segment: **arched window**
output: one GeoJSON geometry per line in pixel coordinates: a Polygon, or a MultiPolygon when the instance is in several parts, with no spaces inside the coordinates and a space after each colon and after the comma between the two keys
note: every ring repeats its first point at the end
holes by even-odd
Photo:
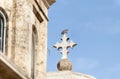
{"type": "Polygon", "coordinates": [[[36,58],[37,46],[37,36],[35,26],[33,26],[32,35],[32,59],[31,57],[32,61],[31,59],[32,63],[32,78],[34,79],[35,77],[35,73],[36,69],[35,65],[36,67],[36,58]]]}
{"type": "Polygon", "coordinates": [[[4,52],[5,48],[5,33],[6,29],[5,26],[6,20],[4,15],[0,10],[0,51],[3,52],[4,52]]]}

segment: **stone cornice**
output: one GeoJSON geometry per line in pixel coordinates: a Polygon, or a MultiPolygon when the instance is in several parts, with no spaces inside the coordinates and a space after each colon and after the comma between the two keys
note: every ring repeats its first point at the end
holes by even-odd
{"type": "Polygon", "coordinates": [[[48,5],[52,5],[56,0],[47,0],[47,2],[50,4],[48,5]]]}
{"type": "Polygon", "coordinates": [[[50,6],[55,2],[57,1],[55,0],[42,0],[47,8],[49,8],[49,6],[50,6]]]}

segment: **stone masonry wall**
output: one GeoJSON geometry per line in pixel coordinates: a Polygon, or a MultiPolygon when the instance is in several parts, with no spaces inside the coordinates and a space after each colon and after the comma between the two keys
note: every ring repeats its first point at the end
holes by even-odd
{"type": "Polygon", "coordinates": [[[25,76],[31,78],[32,73],[31,69],[32,55],[33,52],[31,51],[32,47],[32,37],[33,25],[34,25],[36,30],[37,36],[37,40],[36,57],[35,74],[35,79],[45,79],[46,77],[46,69],[47,47],[47,21],[48,23],[47,14],[47,9],[42,1],[42,0],[0,0],[0,7],[4,9],[7,15],[8,19],[6,24],[7,29],[6,46],[5,54],[8,58],[11,61],[16,64],[18,68],[19,69],[17,70],[24,74],[27,75],[25,76]],[[43,20],[41,23],[38,18],[33,11],[33,5],[34,5],[38,13],[41,17],[43,20]],[[35,2],[37,1],[37,3],[35,2]]]}

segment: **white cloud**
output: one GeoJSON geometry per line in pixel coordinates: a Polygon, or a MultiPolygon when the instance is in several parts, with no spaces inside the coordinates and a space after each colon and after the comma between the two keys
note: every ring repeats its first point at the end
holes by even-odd
{"type": "Polygon", "coordinates": [[[73,64],[73,70],[78,70],[76,71],[81,70],[91,70],[97,67],[99,63],[96,61],[91,59],[83,58],[79,58],[74,60],[75,62],[73,64]]]}
{"type": "Polygon", "coordinates": [[[116,4],[120,6],[120,0],[112,0],[115,1],[116,4]]]}
{"type": "Polygon", "coordinates": [[[119,71],[120,73],[120,64],[117,64],[112,67],[108,68],[108,73],[110,74],[111,73],[112,74],[117,71],[119,71]]]}
{"type": "Polygon", "coordinates": [[[103,20],[103,21],[89,22],[88,22],[82,25],[85,25],[83,26],[84,30],[89,30],[97,32],[105,33],[110,34],[116,34],[120,33],[120,20],[116,21],[108,20],[103,20]]]}
{"type": "Polygon", "coordinates": [[[111,66],[113,67],[107,67],[109,68],[105,69],[103,73],[104,73],[103,78],[104,79],[119,79],[120,78],[119,73],[120,75],[120,64],[116,64],[116,65],[111,66]]]}

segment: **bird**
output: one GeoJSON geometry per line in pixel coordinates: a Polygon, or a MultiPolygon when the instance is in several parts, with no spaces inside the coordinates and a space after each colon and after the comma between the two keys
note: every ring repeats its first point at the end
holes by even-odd
{"type": "Polygon", "coordinates": [[[66,34],[68,33],[68,29],[66,29],[62,31],[61,34],[61,35],[66,34]]]}

